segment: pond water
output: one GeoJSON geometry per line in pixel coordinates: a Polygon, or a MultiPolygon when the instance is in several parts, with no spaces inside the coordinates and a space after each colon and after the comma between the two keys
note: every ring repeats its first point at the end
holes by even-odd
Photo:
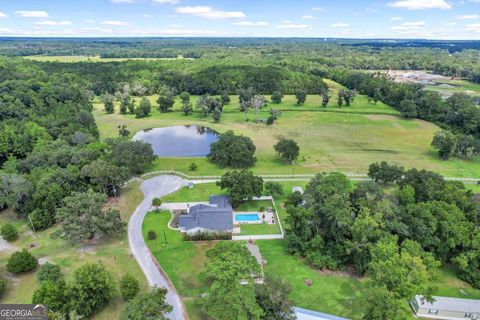
{"type": "Polygon", "coordinates": [[[210,153],[210,145],[218,140],[218,133],[209,128],[191,125],[189,126],[175,126],[145,130],[138,132],[134,135],[133,140],[142,141],[151,144],[154,154],[160,157],[203,157],[210,153]]]}

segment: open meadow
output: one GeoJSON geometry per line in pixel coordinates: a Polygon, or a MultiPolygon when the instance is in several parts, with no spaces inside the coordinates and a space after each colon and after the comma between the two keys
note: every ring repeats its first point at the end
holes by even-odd
{"type": "MultiPolygon", "coordinates": [[[[207,126],[220,133],[231,130],[251,138],[257,148],[256,156],[258,161],[251,171],[260,174],[285,174],[298,173],[314,173],[326,171],[339,171],[349,173],[366,173],[370,163],[384,161],[409,167],[424,168],[443,174],[448,177],[477,177],[480,173],[480,161],[477,157],[471,160],[453,159],[445,161],[439,159],[434,149],[430,145],[433,135],[440,130],[438,126],[422,120],[401,118],[396,110],[380,102],[376,104],[369,102],[365,96],[358,95],[351,107],[339,108],[336,104],[336,95],[341,86],[335,82],[327,80],[332,98],[327,108],[321,108],[321,97],[317,95],[309,95],[305,104],[301,106],[296,105],[295,96],[286,96],[281,104],[270,103],[257,114],[249,111],[247,123],[245,114],[238,110],[238,96],[231,96],[232,103],[224,107],[224,111],[220,122],[216,123],[210,118],[204,118],[198,111],[186,117],[180,110],[181,104],[178,98],[172,112],[160,113],[156,107],[156,96],[149,97],[152,102],[152,115],[146,118],[136,119],[134,115],[122,115],[118,113],[118,103],[114,114],[106,114],[103,110],[103,105],[96,100],[94,114],[102,138],[118,136],[118,125],[126,125],[133,134],[139,130],[178,125],[194,125],[207,126]],[[294,139],[300,145],[300,156],[294,168],[278,159],[272,147],[280,137],[294,139]],[[268,126],[263,123],[255,123],[255,120],[266,120],[269,108],[276,108],[282,111],[282,116],[275,125],[268,126]]],[[[220,175],[228,170],[209,163],[205,158],[161,158],[156,161],[150,170],[175,170],[196,175],[220,175]],[[187,169],[193,161],[198,165],[198,170],[193,173],[187,169]]],[[[192,97],[194,105],[197,97],[192,97]]]]}

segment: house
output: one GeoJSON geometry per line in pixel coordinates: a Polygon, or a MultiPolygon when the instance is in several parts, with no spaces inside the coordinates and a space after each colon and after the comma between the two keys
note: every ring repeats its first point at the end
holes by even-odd
{"type": "Polygon", "coordinates": [[[348,320],[348,319],[335,316],[331,315],[306,309],[295,307],[293,309],[297,318],[297,320],[348,320]]]}
{"type": "Polygon", "coordinates": [[[179,231],[184,232],[190,235],[205,232],[224,232],[233,233],[233,211],[229,197],[225,196],[209,196],[209,204],[200,204],[190,207],[186,215],[181,215],[179,218],[178,227],[179,231]]]}
{"type": "Polygon", "coordinates": [[[417,317],[435,319],[461,320],[470,319],[480,319],[480,300],[464,299],[433,296],[434,301],[431,303],[425,300],[423,296],[417,295],[410,303],[417,317]]]}

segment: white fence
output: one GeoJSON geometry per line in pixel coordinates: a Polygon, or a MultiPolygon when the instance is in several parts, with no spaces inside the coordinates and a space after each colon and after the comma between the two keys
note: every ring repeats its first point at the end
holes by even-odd
{"type": "Polygon", "coordinates": [[[285,238],[283,234],[274,234],[272,235],[254,235],[236,236],[232,236],[232,240],[240,241],[241,240],[245,241],[252,240],[266,240],[281,239],[285,238]]]}

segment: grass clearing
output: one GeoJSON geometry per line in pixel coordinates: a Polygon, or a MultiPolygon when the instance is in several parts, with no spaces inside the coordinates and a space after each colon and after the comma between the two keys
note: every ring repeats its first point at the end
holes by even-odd
{"type": "MultiPolygon", "coordinates": [[[[51,232],[55,231],[56,227],[33,234],[24,220],[19,220],[11,210],[3,210],[0,216],[0,223],[11,222],[18,226],[20,231],[20,238],[12,244],[15,248],[20,249],[34,243],[39,246],[29,249],[35,257],[45,259],[61,266],[62,271],[67,281],[72,279],[73,273],[78,267],[87,262],[102,262],[113,274],[117,281],[126,273],[130,273],[139,280],[142,288],[146,289],[148,285],[142,271],[130,253],[126,233],[119,238],[101,242],[87,246],[74,246],[62,240],[52,240],[50,236],[51,232]]],[[[35,271],[20,275],[8,276],[9,281],[7,291],[0,301],[2,303],[30,303],[34,291],[39,285],[35,271]]],[[[116,200],[109,201],[109,205],[119,210],[123,219],[127,221],[137,205],[143,199],[143,195],[139,189],[138,183],[132,183],[122,190],[121,196],[116,200]]],[[[95,315],[95,319],[105,320],[118,319],[124,306],[124,302],[118,290],[108,306],[95,315]]],[[[1,251],[0,256],[0,271],[2,275],[6,273],[5,266],[11,252],[1,251]]]]}
{"type": "MultiPolygon", "coordinates": [[[[145,129],[178,125],[192,125],[207,126],[220,133],[230,130],[249,136],[257,147],[257,163],[251,170],[258,174],[290,174],[294,172],[300,174],[314,173],[326,171],[339,171],[353,173],[365,173],[370,163],[383,160],[408,167],[425,168],[442,174],[449,177],[474,177],[480,175],[480,159],[467,160],[453,159],[446,161],[440,160],[430,144],[434,134],[440,129],[436,125],[420,120],[413,120],[400,118],[397,111],[381,103],[375,104],[368,102],[366,97],[359,95],[351,107],[337,108],[335,93],[341,86],[335,82],[327,81],[331,89],[332,100],[327,108],[322,108],[320,95],[309,95],[304,106],[296,106],[294,96],[286,96],[281,104],[269,104],[256,115],[252,112],[248,113],[249,122],[245,122],[245,115],[238,110],[238,97],[232,96],[232,103],[224,108],[224,112],[220,123],[214,123],[211,118],[203,118],[199,111],[185,117],[180,109],[180,99],[176,98],[176,103],[172,112],[160,113],[156,107],[156,96],[149,97],[153,104],[152,116],[137,120],[133,115],[105,114],[102,104],[96,100],[94,113],[102,138],[118,136],[118,125],[125,124],[132,133],[145,129]],[[274,151],[273,146],[280,137],[291,138],[298,142],[301,150],[295,168],[279,159],[274,151]],[[274,126],[254,123],[255,119],[267,119],[269,108],[279,108],[284,114],[274,126]]],[[[221,175],[230,169],[219,167],[203,158],[158,158],[151,167],[150,171],[165,170],[177,170],[192,175],[221,175]],[[199,168],[195,171],[189,171],[190,163],[196,163],[199,168]]],[[[198,97],[192,97],[193,104],[198,97]]]]}

